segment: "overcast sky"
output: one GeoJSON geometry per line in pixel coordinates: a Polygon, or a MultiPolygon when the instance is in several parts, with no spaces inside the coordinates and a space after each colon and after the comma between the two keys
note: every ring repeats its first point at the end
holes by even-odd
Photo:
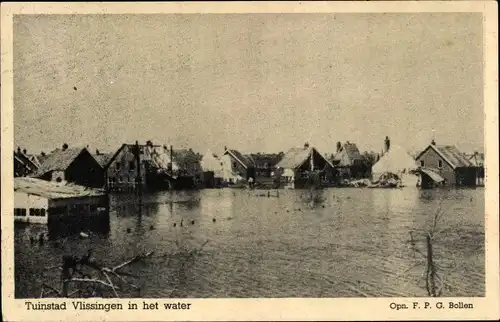
{"type": "Polygon", "coordinates": [[[356,142],[361,150],[381,151],[386,134],[394,142],[411,150],[420,149],[431,141],[434,128],[437,144],[454,144],[465,151],[483,148],[482,14],[455,13],[437,14],[347,14],[145,15],[75,15],[15,16],[14,23],[14,102],[15,143],[35,153],[49,151],[65,142],[72,146],[88,145],[112,152],[125,142],[144,141],[192,148],[196,151],[220,151],[225,145],[243,152],[280,152],[308,141],[324,153],[334,152],[336,141],[356,142]]]}

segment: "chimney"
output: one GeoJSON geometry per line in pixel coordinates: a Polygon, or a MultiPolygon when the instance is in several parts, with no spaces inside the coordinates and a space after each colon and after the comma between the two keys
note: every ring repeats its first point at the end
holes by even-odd
{"type": "Polygon", "coordinates": [[[97,149],[96,148],[95,154],[98,155],[100,154],[100,151],[97,149]]]}
{"type": "Polygon", "coordinates": [[[27,149],[23,149],[23,154],[27,155],[25,154],[27,154],[27,149]]]}
{"type": "Polygon", "coordinates": [[[17,154],[20,155],[21,153],[21,149],[19,146],[17,149],[17,154]]]}
{"type": "Polygon", "coordinates": [[[62,147],[62,151],[66,151],[68,148],[68,144],[66,143],[64,143],[62,147]]]}
{"type": "Polygon", "coordinates": [[[390,140],[388,136],[386,136],[384,143],[384,152],[387,153],[389,151],[390,147],[390,140]]]}
{"type": "Polygon", "coordinates": [[[309,147],[309,143],[306,142],[304,145],[304,149],[308,149],[309,147]]]}
{"type": "Polygon", "coordinates": [[[431,141],[432,146],[433,145],[436,145],[436,143],[434,139],[431,141]]]}
{"type": "Polygon", "coordinates": [[[336,147],[336,152],[339,152],[340,151],[342,147],[341,142],[337,142],[336,147]]]}
{"type": "Polygon", "coordinates": [[[227,146],[224,146],[224,152],[227,151],[227,146]]]}

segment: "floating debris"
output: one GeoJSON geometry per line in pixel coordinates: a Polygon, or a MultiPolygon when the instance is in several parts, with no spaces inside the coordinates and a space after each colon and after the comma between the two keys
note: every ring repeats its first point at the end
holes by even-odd
{"type": "MultiPolygon", "coordinates": [[[[79,236],[82,238],[88,238],[89,236],[89,235],[83,232],[80,232],[79,236]]],[[[126,231],[129,232],[129,229],[126,231]]]]}
{"type": "Polygon", "coordinates": [[[194,219],[193,221],[192,219],[191,224],[194,225],[195,223],[194,219]]]}

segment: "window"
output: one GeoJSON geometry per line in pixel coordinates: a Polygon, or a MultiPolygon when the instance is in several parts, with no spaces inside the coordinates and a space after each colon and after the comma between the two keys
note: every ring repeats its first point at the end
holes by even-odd
{"type": "Polygon", "coordinates": [[[443,166],[443,164],[442,160],[438,160],[438,167],[440,170],[443,166]]]}
{"type": "Polygon", "coordinates": [[[14,215],[17,216],[26,216],[26,209],[24,208],[15,208],[14,211],[14,215]]]}
{"type": "Polygon", "coordinates": [[[41,210],[40,208],[40,216],[45,217],[46,214],[46,210],[42,208],[41,210]]]}
{"type": "Polygon", "coordinates": [[[134,171],[135,169],[135,163],[134,161],[130,161],[129,164],[129,171],[134,171]]]}
{"type": "Polygon", "coordinates": [[[420,166],[423,167],[425,166],[424,160],[421,160],[420,162],[420,166]]]}
{"type": "Polygon", "coordinates": [[[30,208],[29,212],[29,216],[35,216],[35,209],[34,208],[30,208]]]}
{"type": "Polygon", "coordinates": [[[120,162],[116,162],[116,169],[119,170],[120,170],[121,166],[121,163],[120,162]]]}

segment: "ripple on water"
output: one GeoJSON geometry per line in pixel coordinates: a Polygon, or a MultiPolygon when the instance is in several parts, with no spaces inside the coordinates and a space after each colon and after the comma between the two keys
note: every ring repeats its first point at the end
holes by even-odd
{"type": "Polygon", "coordinates": [[[424,250],[423,232],[431,226],[433,214],[440,208],[446,210],[439,223],[440,233],[436,236],[435,247],[437,259],[446,269],[447,279],[452,286],[446,296],[484,296],[484,190],[437,191],[429,192],[423,197],[420,191],[408,188],[395,190],[387,189],[330,189],[322,192],[326,202],[313,209],[300,200],[300,191],[280,191],[280,198],[257,197],[243,190],[206,190],[198,192],[162,193],[144,196],[140,207],[136,199],[124,196],[112,196],[109,226],[83,240],[77,237],[78,233],[68,236],[61,236],[49,231],[43,226],[15,225],[15,255],[16,297],[38,297],[42,281],[50,280],[57,281],[57,273],[48,273],[42,278],[41,268],[59,263],[63,253],[83,253],[89,248],[95,249],[95,257],[110,265],[118,263],[143,251],[154,249],[159,253],[171,253],[177,251],[176,240],[194,249],[209,240],[202,253],[192,264],[183,267],[178,260],[164,258],[151,258],[146,264],[133,266],[130,270],[141,277],[135,283],[142,286],[141,297],[314,297],[369,296],[425,296],[425,288],[419,280],[424,267],[416,264],[418,259],[409,245],[409,231],[415,231],[417,247],[424,250]],[[30,243],[30,237],[43,232],[52,239],[42,245],[30,243]]]}

